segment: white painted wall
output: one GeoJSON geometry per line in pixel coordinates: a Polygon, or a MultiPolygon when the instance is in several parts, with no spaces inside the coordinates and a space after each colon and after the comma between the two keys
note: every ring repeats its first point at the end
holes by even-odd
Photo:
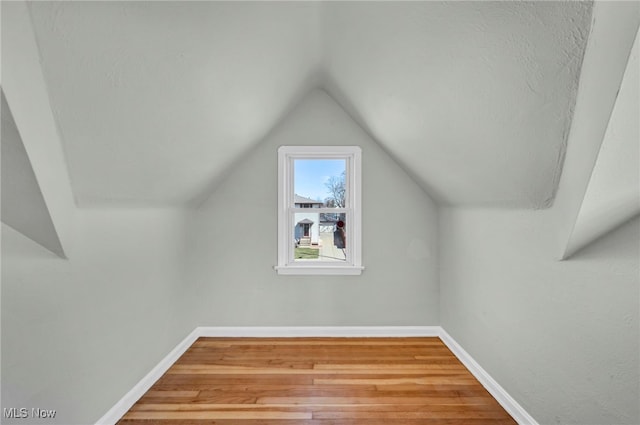
{"type": "MultiPolygon", "coordinates": [[[[61,259],[7,226],[2,226],[2,407],[38,407],[58,410],[56,421],[40,421],[69,425],[94,423],[164,357],[193,328],[183,326],[177,314],[176,305],[182,291],[182,264],[184,249],[184,214],[179,210],[165,209],[111,210],[78,210],[73,254],[68,261],[61,259]]],[[[17,419],[14,423],[29,423],[17,419]]]]}
{"type": "Polygon", "coordinates": [[[589,243],[640,213],[640,119],[640,61],[639,57],[640,45],[640,32],[637,32],[634,44],[599,153],[567,248],[566,255],[571,255],[589,243]]]}
{"type": "Polygon", "coordinates": [[[76,207],[69,176],[65,156],[52,110],[47,86],[40,65],[40,58],[26,1],[4,2],[2,6],[4,12],[2,23],[3,40],[1,57],[3,70],[1,84],[14,120],[31,163],[50,216],[65,255],[70,255],[72,248],[74,217],[76,207]]]}
{"type": "Polygon", "coordinates": [[[640,418],[638,409],[639,389],[639,330],[638,319],[639,302],[640,222],[638,218],[586,248],[567,261],[557,261],[555,254],[557,211],[509,211],[493,209],[444,209],[440,211],[441,305],[441,325],[541,424],[639,424],[640,418]]]}
{"type": "Polygon", "coordinates": [[[3,223],[8,225],[35,241],[59,256],[64,258],[65,254],[30,161],[3,93],[1,93],[1,129],[0,133],[1,147],[0,154],[1,158],[1,210],[0,214],[3,223]]]}
{"type": "Polygon", "coordinates": [[[302,103],[234,168],[209,199],[189,220],[190,228],[188,266],[192,288],[187,311],[192,312],[196,325],[213,326],[230,325],[265,326],[288,325],[433,325],[438,323],[438,283],[436,249],[437,237],[437,209],[421,188],[364,133],[324,91],[312,91],[302,103]],[[361,276],[278,276],[272,267],[277,263],[277,148],[282,145],[360,145],[363,157],[363,262],[365,269],[361,276]]]}

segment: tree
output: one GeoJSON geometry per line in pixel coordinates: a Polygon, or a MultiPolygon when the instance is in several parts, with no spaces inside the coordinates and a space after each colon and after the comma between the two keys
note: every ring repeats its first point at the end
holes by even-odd
{"type": "Polygon", "coordinates": [[[331,176],[325,184],[328,190],[330,196],[325,199],[325,203],[327,207],[334,208],[345,208],[345,171],[343,171],[340,176],[331,176]]]}

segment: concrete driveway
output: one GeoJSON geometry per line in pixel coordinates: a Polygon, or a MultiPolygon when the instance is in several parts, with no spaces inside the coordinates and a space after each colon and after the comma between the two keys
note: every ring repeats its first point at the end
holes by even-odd
{"type": "Polygon", "coordinates": [[[345,254],[343,249],[340,249],[335,246],[333,240],[333,232],[320,232],[320,243],[321,243],[319,256],[319,260],[324,261],[345,261],[346,259],[345,254]]]}

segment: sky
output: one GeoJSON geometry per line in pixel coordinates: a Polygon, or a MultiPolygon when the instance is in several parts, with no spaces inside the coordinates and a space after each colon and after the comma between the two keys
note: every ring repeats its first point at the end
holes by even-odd
{"type": "Polygon", "coordinates": [[[346,163],[345,159],[339,159],[335,160],[331,159],[314,159],[306,160],[296,159],[294,162],[294,171],[295,175],[294,190],[296,194],[316,200],[324,200],[329,194],[325,184],[331,176],[339,177],[345,169],[346,163]]]}

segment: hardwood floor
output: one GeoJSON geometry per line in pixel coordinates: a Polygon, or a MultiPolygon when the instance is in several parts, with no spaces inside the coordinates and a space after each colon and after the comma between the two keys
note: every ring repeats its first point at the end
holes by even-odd
{"type": "Polygon", "coordinates": [[[352,425],[356,424],[377,425],[456,424],[495,425],[516,423],[458,360],[439,338],[199,338],[185,353],[124,416],[118,423],[122,425],[147,424],[292,425],[352,425]]]}

